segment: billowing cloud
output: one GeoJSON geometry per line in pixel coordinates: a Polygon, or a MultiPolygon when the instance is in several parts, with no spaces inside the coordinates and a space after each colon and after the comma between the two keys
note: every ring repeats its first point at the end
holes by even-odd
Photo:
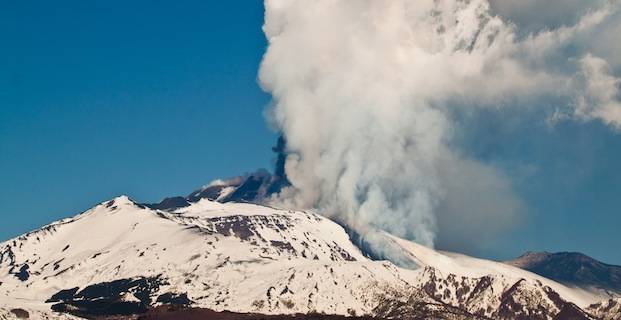
{"type": "Polygon", "coordinates": [[[515,224],[524,205],[512,189],[512,183],[498,168],[470,157],[457,138],[462,134],[461,116],[472,110],[507,108],[530,110],[543,107],[541,114],[553,120],[579,119],[583,121],[600,120],[614,128],[621,125],[618,80],[605,57],[591,51],[586,38],[607,25],[618,13],[618,3],[610,3],[587,10],[572,22],[533,32],[521,33],[517,25],[496,14],[486,0],[398,0],[392,1],[304,0],[265,0],[265,32],[269,45],[261,66],[260,81],[265,90],[273,95],[273,105],[269,111],[271,122],[287,136],[289,154],[285,168],[292,185],[276,199],[286,205],[314,208],[345,223],[362,232],[369,227],[377,228],[432,246],[438,238],[447,243],[453,241],[480,241],[479,235],[499,232],[515,224]]]}
{"type": "Polygon", "coordinates": [[[588,54],[580,60],[581,75],[584,83],[583,91],[579,96],[576,104],[575,115],[583,118],[587,120],[594,119],[599,119],[605,123],[615,127],[621,130],[621,104],[618,99],[620,79],[610,74],[610,69],[607,62],[600,58],[588,54]]]}

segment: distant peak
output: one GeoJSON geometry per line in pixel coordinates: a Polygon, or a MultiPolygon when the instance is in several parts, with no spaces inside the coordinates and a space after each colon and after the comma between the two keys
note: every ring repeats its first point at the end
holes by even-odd
{"type": "Polygon", "coordinates": [[[544,252],[528,252],[515,259],[506,263],[524,269],[556,281],[572,285],[587,285],[593,288],[598,288],[606,290],[611,290],[615,292],[621,292],[621,266],[610,265],[599,261],[580,252],[558,252],[554,253],[544,252]]]}

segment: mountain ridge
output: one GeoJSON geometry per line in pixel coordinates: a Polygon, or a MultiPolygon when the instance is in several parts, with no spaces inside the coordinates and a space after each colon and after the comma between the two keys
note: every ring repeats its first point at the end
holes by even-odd
{"type": "Polygon", "coordinates": [[[579,252],[559,252],[555,253],[545,252],[527,252],[519,257],[506,263],[532,272],[553,280],[571,285],[614,293],[621,296],[621,266],[604,263],[579,252]]]}
{"type": "Polygon", "coordinates": [[[435,250],[383,233],[378,234],[417,266],[404,269],[388,261],[374,261],[365,255],[342,226],[312,211],[284,210],[250,203],[220,202],[202,198],[186,207],[165,210],[155,209],[137,203],[126,196],[118,196],[73,217],[61,220],[0,244],[0,308],[21,308],[54,316],[83,315],[98,316],[120,312],[143,313],[163,305],[177,305],[223,311],[270,314],[320,313],[336,315],[361,315],[382,318],[412,319],[431,316],[440,319],[511,319],[528,316],[533,319],[554,319],[565,313],[579,315],[578,319],[591,319],[588,308],[602,299],[598,296],[568,287],[505,264],[435,250]],[[22,269],[28,277],[19,277],[22,269]]]}

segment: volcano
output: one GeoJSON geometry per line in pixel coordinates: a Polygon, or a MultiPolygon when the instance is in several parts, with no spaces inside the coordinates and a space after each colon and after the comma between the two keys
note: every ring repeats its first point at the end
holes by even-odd
{"type": "MultiPolygon", "coordinates": [[[[555,281],[508,264],[438,251],[380,232],[379,236],[410,263],[405,266],[380,259],[361,246],[343,226],[312,211],[286,210],[230,198],[248,181],[238,181],[234,184],[219,183],[216,193],[212,185],[198,190],[174,205],[140,204],[124,195],[105,201],[76,216],[55,222],[0,244],[0,314],[9,319],[17,309],[31,316],[52,318],[163,317],[170,311],[176,316],[214,314],[224,317],[258,315],[276,317],[363,317],[377,319],[612,319],[618,310],[606,306],[616,303],[614,296],[555,281]]],[[[261,188],[275,181],[270,176],[254,187],[261,188]]],[[[239,194],[249,194],[247,188],[239,194]]]]}

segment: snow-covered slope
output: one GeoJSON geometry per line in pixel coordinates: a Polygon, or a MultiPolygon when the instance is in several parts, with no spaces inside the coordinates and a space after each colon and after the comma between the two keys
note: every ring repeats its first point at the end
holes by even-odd
{"type": "Polygon", "coordinates": [[[389,318],[409,318],[431,316],[442,319],[513,319],[517,315],[535,319],[551,319],[564,312],[590,318],[579,309],[597,301],[598,296],[570,288],[525,271],[499,263],[436,251],[389,235],[384,236],[414,261],[417,268],[404,270],[387,261],[372,261],[361,252],[341,226],[313,212],[281,210],[259,205],[233,202],[221,203],[204,198],[183,207],[166,211],[146,207],[122,196],[100,204],[77,216],[50,224],[40,229],[0,244],[0,307],[7,310],[17,307],[41,312],[53,310],[78,314],[139,313],[152,306],[162,304],[182,304],[219,310],[275,314],[320,312],[329,314],[368,315],[389,318]]]}
{"type": "Polygon", "coordinates": [[[475,258],[460,254],[447,252],[441,252],[430,249],[418,244],[390,236],[406,250],[408,250],[420,265],[432,267],[445,274],[452,274],[466,276],[472,278],[477,278],[490,276],[508,283],[514,283],[519,280],[523,279],[534,286],[540,287],[545,286],[549,287],[560,294],[563,298],[580,306],[585,306],[601,299],[601,296],[595,295],[588,291],[577,288],[570,288],[548,279],[516,267],[511,266],[504,263],[475,258]]]}
{"type": "Polygon", "coordinates": [[[439,252],[411,242],[391,236],[391,238],[406,250],[419,265],[427,267],[419,281],[423,283],[422,287],[431,295],[435,296],[445,303],[456,306],[474,313],[491,308],[497,311],[483,313],[493,318],[501,317],[503,311],[514,315],[520,310],[505,310],[513,308],[524,309],[534,305],[538,306],[542,310],[533,310],[539,314],[526,313],[521,315],[533,318],[540,316],[545,319],[545,313],[558,313],[572,306],[564,303],[559,303],[559,298],[582,308],[595,301],[599,301],[603,297],[578,288],[571,288],[521,269],[498,262],[474,258],[455,253],[439,252]],[[433,283],[443,282],[444,288],[435,287],[433,283]]]}

